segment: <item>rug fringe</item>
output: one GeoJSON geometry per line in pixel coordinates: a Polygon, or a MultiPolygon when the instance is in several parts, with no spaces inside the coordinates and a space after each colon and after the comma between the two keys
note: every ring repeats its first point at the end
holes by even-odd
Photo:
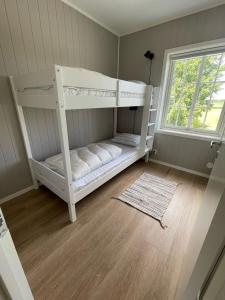
{"type": "Polygon", "coordinates": [[[159,222],[162,228],[165,229],[169,227],[165,224],[164,224],[162,220],[159,220],[159,222]]]}
{"type": "Polygon", "coordinates": [[[121,200],[120,201],[122,200],[120,199],[118,195],[118,197],[114,196],[111,196],[111,199],[121,200]]]}

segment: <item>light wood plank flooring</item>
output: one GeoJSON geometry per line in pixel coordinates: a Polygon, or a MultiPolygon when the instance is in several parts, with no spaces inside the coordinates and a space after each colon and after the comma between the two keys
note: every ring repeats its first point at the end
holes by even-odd
{"type": "Polygon", "coordinates": [[[138,299],[153,300],[161,300],[174,299],[184,252],[187,245],[206,185],[206,179],[151,163],[149,164],[139,161],[81,201],[76,205],[78,221],[73,224],[68,223],[67,205],[50,191],[43,187],[4,204],[2,208],[25,271],[32,289],[35,299],[60,300],[74,299],[111,300],[134,300],[138,299]],[[169,207],[164,219],[168,226],[167,230],[162,229],[157,221],[120,201],[112,198],[117,195],[139,177],[144,171],[175,181],[179,183],[174,197],[169,207]]]}

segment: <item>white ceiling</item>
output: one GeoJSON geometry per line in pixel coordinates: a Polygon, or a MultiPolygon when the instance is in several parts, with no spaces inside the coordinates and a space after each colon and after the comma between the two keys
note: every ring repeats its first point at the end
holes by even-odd
{"type": "Polygon", "coordinates": [[[69,4],[101,25],[118,35],[122,35],[134,32],[145,28],[171,20],[176,18],[203,10],[225,3],[225,0],[62,0],[69,4]]]}

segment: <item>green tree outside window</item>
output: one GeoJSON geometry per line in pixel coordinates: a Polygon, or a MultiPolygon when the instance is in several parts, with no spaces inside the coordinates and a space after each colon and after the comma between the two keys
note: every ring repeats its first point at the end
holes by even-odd
{"type": "Polygon", "coordinates": [[[225,54],[221,53],[217,54],[207,55],[174,60],[171,66],[171,76],[168,94],[169,94],[169,102],[166,117],[166,126],[188,129],[197,129],[215,131],[219,122],[225,99],[225,54]]]}

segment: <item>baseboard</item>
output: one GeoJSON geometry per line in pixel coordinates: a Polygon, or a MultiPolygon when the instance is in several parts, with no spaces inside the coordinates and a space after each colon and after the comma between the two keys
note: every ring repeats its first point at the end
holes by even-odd
{"type": "Polygon", "coordinates": [[[34,186],[32,185],[13,194],[12,194],[0,199],[0,205],[8,201],[21,195],[25,193],[30,191],[30,190],[34,189],[34,186]]]}
{"type": "Polygon", "coordinates": [[[209,178],[210,175],[204,173],[189,169],[182,167],[181,167],[177,165],[170,164],[165,162],[153,159],[150,159],[150,161],[155,163],[159,164],[175,169],[186,172],[192,174],[200,176],[205,178],[209,178]]]}

